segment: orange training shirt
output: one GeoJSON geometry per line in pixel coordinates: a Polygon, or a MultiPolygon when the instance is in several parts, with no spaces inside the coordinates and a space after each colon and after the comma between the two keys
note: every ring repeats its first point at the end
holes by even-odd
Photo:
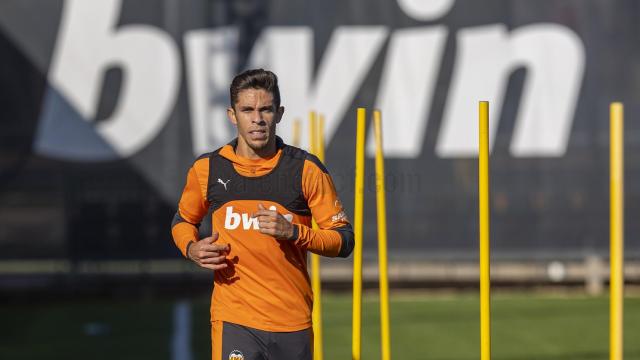
{"type": "Polygon", "coordinates": [[[212,207],[212,226],[219,234],[218,242],[231,244],[226,268],[215,272],[211,309],[211,321],[221,320],[267,331],[281,332],[302,330],[311,327],[312,294],[307,267],[307,251],[330,257],[347,257],[353,249],[353,232],[336,193],[332,178],[318,159],[302,150],[283,144],[281,139],[277,138],[278,153],[268,159],[246,159],[235,154],[235,141],[197,159],[189,170],[186,183],[172,227],[172,234],[176,245],[185,256],[188,242],[199,240],[197,226],[212,207]],[[258,204],[276,210],[295,225],[295,240],[277,240],[271,236],[258,232],[258,220],[249,216],[258,210],[258,204]],[[320,229],[311,229],[312,215],[320,229]]]}

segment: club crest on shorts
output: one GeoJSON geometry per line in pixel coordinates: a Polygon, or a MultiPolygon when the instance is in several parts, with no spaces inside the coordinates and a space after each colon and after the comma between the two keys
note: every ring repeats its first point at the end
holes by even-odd
{"type": "Polygon", "coordinates": [[[244,360],[244,357],[242,353],[238,350],[233,350],[229,355],[229,360],[244,360]]]}

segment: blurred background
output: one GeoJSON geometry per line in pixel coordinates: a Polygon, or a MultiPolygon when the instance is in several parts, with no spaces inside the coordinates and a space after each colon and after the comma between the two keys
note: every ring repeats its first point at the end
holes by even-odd
{"type": "MultiPolygon", "coordinates": [[[[640,359],[640,347],[631,335],[640,331],[640,302],[635,289],[640,279],[640,125],[634,120],[640,111],[640,3],[634,0],[326,0],[320,1],[264,0],[1,0],[0,7],[0,265],[0,359],[148,358],[203,359],[209,356],[208,302],[213,276],[184,260],[170,238],[170,225],[189,168],[197,156],[222,146],[236,135],[226,116],[229,83],[235,74],[247,68],[265,67],[278,74],[285,115],[277,133],[291,142],[294,119],[302,121],[303,147],[307,148],[308,111],[317,111],[326,117],[327,163],[349,217],[353,218],[356,107],[379,108],[383,116],[394,356],[416,359],[477,359],[477,311],[478,253],[477,101],[491,101],[492,282],[499,293],[495,300],[494,355],[500,359],[601,359],[607,357],[607,303],[609,236],[609,103],[617,100],[625,104],[625,245],[627,358],[640,359]]],[[[352,259],[323,259],[322,277],[325,290],[325,358],[349,358],[352,259]]],[[[370,130],[365,193],[364,267],[365,297],[365,357],[379,358],[377,324],[377,259],[373,138],[370,130]]]]}

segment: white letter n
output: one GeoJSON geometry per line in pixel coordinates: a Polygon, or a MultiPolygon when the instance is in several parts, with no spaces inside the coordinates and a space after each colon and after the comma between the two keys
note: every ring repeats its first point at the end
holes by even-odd
{"type": "Polygon", "coordinates": [[[436,149],[438,155],[442,157],[476,156],[478,147],[478,101],[487,100],[491,102],[490,145],[494,141],[509,75],[517,68],[524,66],[527,70],[527,76],[515,125],[515,131],[510,149],[514,156],[562,156],[566,150],[583,75],[584,63],[584,49],[581,40],[568,28],[555,24],[536,24],[514,30],[510,35],[504,25],[493,25],[460,30],[458,37],[457,55],[449,98],[446,105],[436,149]]]}

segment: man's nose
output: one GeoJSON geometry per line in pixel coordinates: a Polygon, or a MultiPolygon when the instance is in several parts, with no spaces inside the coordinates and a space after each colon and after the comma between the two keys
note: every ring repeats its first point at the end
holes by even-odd
{"type": "Polygon", "coordinates": [[[264,123],[264,121],[265,121],[261,112],[259,111],[257,111],[252,114],[252,122],[257,124],[264,123]]]}

